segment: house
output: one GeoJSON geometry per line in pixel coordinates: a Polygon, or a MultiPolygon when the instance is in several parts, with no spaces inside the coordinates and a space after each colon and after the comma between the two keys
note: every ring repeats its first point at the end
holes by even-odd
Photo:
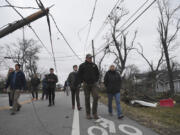
{"type": "MultiPolygon", "coordinates": [[[[134,82],[138,88],[149,90],[155,91],[159,93],[162,92],[166,92],[170,90],[169,84],[169,80],[168,73],[169,72],[165,71],[161,70],[163,71],[159,71],[155,74],[151,73],[153,72],[148,72],[139,74],[135,74],[134,77],[134,82]]],[[[173,78],[175,93],[180,93],[180,70],[176,70],[178,71],[173,71],[173,78]]]]}
{"type": "MultiPolygon", "coordinates": [[[[169,72],[165,71],[160,73],[157,75],[156,90],[156,92],[166,92],[170,90],[169,80],[168,73],[169,72]]],[[[175,71],[173,73],[173,77],[174,87],[175,93],[180,93],[180,70],[175,71]]]]}

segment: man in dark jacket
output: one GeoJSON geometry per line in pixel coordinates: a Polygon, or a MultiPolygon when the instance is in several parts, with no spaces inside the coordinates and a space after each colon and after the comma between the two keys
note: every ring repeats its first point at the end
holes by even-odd
{"type": "Polygon", "coordinates": [[[55,105],[55,100],[54,102],[55,98],[55,94],[56,84],[58,82],[58,78],[57,77],[54,73],[54,69],[52,68],[50,68],[50,74],[47,75],[47,87],[49,95],[49,105],[47,106],[55,105]]]}
{"type": "Polygon", "coordinates": [[[33,94],[36,94],[36,100],[38,100],[38,87],[40,83],[40,79],[38,77],[36,73],[33,78],[32,76],[31,83],[32,91],[32,95],[33,99],[35,99],[35,95],[33,94]]]}
{"type": "Polygon", "coordinates": [[[80,101],[79,94],[80,89],[79,84],[77,87],[75,84],[75,80],[77,79],[77,75],[78,67],[77,65],[74,65],[73,68],[74,71],[70,73],[68,77],[67,82],[71,89],[72,103],[72,109],[75,109],[75,99],[76,97],[77,106],[78,110],[81,110],[82,109],[80,105],[80,101]]]}
{"type": "Polygon", "coordinates": [[[113,65],[112,65],[111,64],[110,69],[106,74],[104,78],[104,83],[106,87],[108,96],[108,110],[110,115],[112,115],[113,111],[112,113],[112,102],[114,96],[115,98],[117,111],[118,119],[124,118],[123,117],[120,104],[120,97],[121,81],[121,77],[119,73],[115,70],[115,66],[113,65]]]}
{"type": "Polygon", "coordinates": [[[86,111],[87,119],[91,119],[92,118],[91,115],[90,98],[90,94],[92,94],[93,100],[93,104],[92,111],[94,118],[94,119],[98,119],[97,111],[98,103],[98,98],[97,87],[97,83],[99,79],[99,72],[98,68],[96,64],[92,62],[92,56],[91,54],[87,54],[86,57],[86,61],[80,65],[78,73],[78,80],[81,82],[83,82],[85,97],[85,101],[86,111]]]}
{"type": "Polygon", "coordinates": [[[16,64],[15,67],[15,71],[11,73],[8,77],[7,82],[5,88],[6,89],[7,89],[9,85],[12,90],[11,92],[13,93],[10,95],[13,95],[13,107],[11,115],[13,115],[17,112],[15,111],[19,111],[21,107],[21,106],[18,101],[20,96],[21,91],[24,90],[25,90],[26,82],[24,73],[20,70],[20,64],[16,64]]]}

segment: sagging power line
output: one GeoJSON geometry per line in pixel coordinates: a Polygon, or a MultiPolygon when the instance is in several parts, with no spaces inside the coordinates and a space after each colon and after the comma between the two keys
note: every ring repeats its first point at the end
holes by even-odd
{"type": "Polygon", "coordinates": [[[115,4],[108,15],[103,22],[101,26],[98,30],[93,39],[94,40],[99,36],[107,24],[107,20],[108,20],[110,14],[124,1],[122,0],[117,0],[116,4],[115,4]]]}
{"type": "Polygon", "coordinates": [[[66,43],[73,53],[77,58],[78,59],[82,62],[82,60],[77,54],[71,46],[67,40],[64,35],[60,30],[53,16],[52,15],[51,13],[50,16],[52,19],[54,23],[56,28],[66,43]]]}
{"type": "Polygon", "coordinates": [[[91,17],[89,21],[89,26],[88,31],[85,42],[84,47],[84,52],[85,54],[87,44],[91,30],[92,24],[94,17],[95,12],[97,3],[98,0],[95,0],[95,2],[92,13],[91,17]]]}
{"type": "MultiPolygon", "coordinates": [[[[127,25],[129,26],[127,26],[122,30],[121,31],[116,37],[117,38],[125,31],[134,23],[149,9],[157,0],[155,0],[151,2],[138,16],[129,24],[127,25]]],[[[132,17],[127,20],[129,20],[136,15],[136,11],[137,12],[142,8],[143,8],[148,1],[148,0],[144,3],[143,4],[137,11],[136,10],[132,17]]],[[[101,50],[96,53],[96,55],[100,54],[103,50],[104,52],[104,48],[105,50],[109,45],[110,44],[106,45],[105,46],[105,47],[101,49],[101,50]]],[[[124,23],[123,25],[125,25],[124,23]]]]}

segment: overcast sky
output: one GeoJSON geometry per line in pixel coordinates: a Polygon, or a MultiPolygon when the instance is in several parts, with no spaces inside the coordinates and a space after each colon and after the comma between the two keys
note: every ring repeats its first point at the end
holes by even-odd
{"type": "MultiPolygon", "coordinates": [[[[56,5],[50,9],[50,12],[54,17],[60,29],[64,34],[70,44],[77,54],[84,60],[84,54],[92,51],[90,45],[92,40],[95,36],[100,27],[108,15],[115,4],[117,0],[98,0],[96,9],[88,42],[84,53],[84,45],[88,31],[88,27],[84,27],[88,23],[91,16],[95,0],[42,0],[42,1],[46,7],[50,6],[54,4],[56,5]]],[[[157,50],[158,42],[157,26],[158,14],[157,6],[155,3],[145,14],[128,29],[129,33],[132,34],[136,30],[138,30],[138,34],[137,36],[136,43],[140,42],[144,48],[144,52],[148,58],[156,62],[159,55],[159,51],[157,50]]],[[[75,56],[71,57],[70,56],[74,55],[68,47],[61,36],[56,29],[51,21],[52,28],[53,42],[57,64],[58,71],[58,75],[60,82],[64,81],[72,70],[72,66],[75,64],[79,64],[81,63],[75,56]],[[60,57],[67,57],[65,58],[58,58],[60,57]]],[[[32,23],[31,25],[36,31],[48,49],[51,51],[51,48],[49,38],[47,22],[45,17],[32,23]]],[[[0,27],[4,25],[15,21],[21,19],[12,8],[0,8],[0,27]]],[[[48,71],[49,67],[54,67],[52,59],[44,48],[42,48],[40,53],[39,68],[48,71]]],[[[123,6],[130,11],[128,16],[122,20],[122,23],[125,22],[128,17],[132,15],[134,11],[143,4],[146,0],[124,0],[123,6]]],[[[0,46],[4,46],[11,43],[18,41],[16,40],[22,38],[22,29],[20,29],[7,36],[0,39],[0,46]]],[[[148,66],[147,65],[142,58],[135,53],[131,53],[128,60],[128,64],[134,64],[138,66],[141,70],[147,70],[148,66]]],[[[20,6],[30,6],[37,7],[35,0],[9,0],[13,5],[20,6]]],[[[107,33],[108,29],[108,25],[101,34],[94,41],[96,50],[103,45],[104,41],[103,36],[107,33]]],[[[27,26],[25,29],[25,37],[28,39],[32,38],[37,40],[33,33],[27,26]]],[[[18,9],[19,12],[25,17],[37,11],[38,10],[24,10],[18,9]]],[[[112,61],[112,57],[106,57],[103,65],[110,65],[112,61]]],[[[177,56],[175,60],[179,61],[180,59],[179,49],[173,52],[177,56]]],[[[5,74],[8,70],[2,67],[1,68],[0,74],[5,74]]],[[[172,0],[173,4],[176,5],[180,4],[180,0],[172,0]]],[[[0,0],[0,5],[6,5],[5,0],[0,0]]],[[[14,64],[10,61],[7,61],[8,66],[12,66],[14,64]]],[[[97,56],[97,62],[99,57],[100,59],[101,54],[97,56]]],[[[153,1],[154,0],[150,0],[146,6],[153,1]]],[[[1,57],[6,54],[0,54],[1,57]]]]}

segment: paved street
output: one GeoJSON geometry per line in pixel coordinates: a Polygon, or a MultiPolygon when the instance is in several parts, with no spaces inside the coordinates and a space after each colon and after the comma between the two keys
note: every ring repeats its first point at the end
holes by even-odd
{"type": "Polygon", "coordinates": [[[34,102],[34,106],[30,101],[30,94],[25,94],[21,96],[20,100],[23,105],[21,111],[14,116],[11,116],[8,108],[6,107],[8,103],[8,99],[6,95],[0,95],[0,135],[159,135],[126,117],[122,120],[118,120],[115,113],[114,116],[109,116],[107,112],[107,107],[99,102],[98,112],[101,117],[99,120],[86,120],[85,115],[84,100],[84,96],[81,92],[81,101],[83,110],[79,112],[78,110],[73,111],[71,108],[71,101],[70,96],[66,96],[66,94],[62,92],[58,92],[56,95],[56,105],[52,107],[48,107],[48,101],[44,100],[44,101],[39,100],[34,102]]]}

